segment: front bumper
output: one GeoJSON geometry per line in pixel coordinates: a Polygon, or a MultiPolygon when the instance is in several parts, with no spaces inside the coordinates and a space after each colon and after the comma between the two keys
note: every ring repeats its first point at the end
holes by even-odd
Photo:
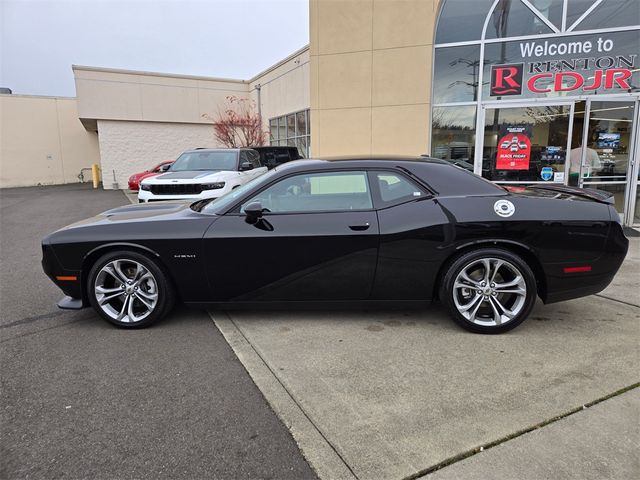
{"type": "Polygon", "coordinates": [[[171,200],[175,201],[186,200],[193,202],[200,200],[211,199],[215,199],[223,195],[229,191],[227,187],[220,189],[206,190],[196,195],[183,195],[179,194],[165,195],[158,195],[154,194],[150,191],[140,189],[138,192],[138,199],[140,203],[171,200]]]}
{"type": "Polygon", "coordinates": [[[50,244],[43,243],[42,248],[43,252],[42,263],[43,271],[51,280],[66,295],[58,304],[59,307],[65,309],[80,309],[88,306],[85,298],[83,294],[82,283],[84,279],[81,271],[64,269],[55,254],[50,244]]]}

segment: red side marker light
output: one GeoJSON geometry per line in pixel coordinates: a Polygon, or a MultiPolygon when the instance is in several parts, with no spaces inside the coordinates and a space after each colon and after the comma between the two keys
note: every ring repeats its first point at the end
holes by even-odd
{"type": "Polygon", "coordinates": [[[581,266],[577,267],[566,267],[563,269],[564,273],[572,273],[589,272],[592,270],[592,266],[581,266]]]}
{"type": "Polygon", "coordinates": [[[61,281],[75,281],[77,280],[77,276],[56,276],[56,280],[61,281]]]}

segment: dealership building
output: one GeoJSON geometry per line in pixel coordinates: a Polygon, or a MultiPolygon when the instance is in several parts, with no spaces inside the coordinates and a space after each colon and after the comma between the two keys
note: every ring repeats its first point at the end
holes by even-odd
{"type": "Polygon", "coordinates": [[[0,95],[2,123],[0,186],[73,182],[80,170],[98,162],[102,168],[104,188],[126,188],[126,177],[190,148],[216,146],[211,122],[229,97],[249,98],[262,118],[271,144],[296,146],[304,156],[329,157],[340,155],[430,155],[448,160],[498,183],[515,184],[554,182],[612,191],[617,206],[625,225],[640,224],[639,178],[640,162],[640,1],[630,0],[310,0],[310,44],[250,79],[227,79],[73,66],[77,98],[64,98],[0,95]]]}

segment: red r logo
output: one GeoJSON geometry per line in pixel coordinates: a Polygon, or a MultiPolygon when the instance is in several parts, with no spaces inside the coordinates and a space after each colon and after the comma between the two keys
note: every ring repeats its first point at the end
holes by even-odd
{"type": "Polygon", "coordinates": [[[509,65],[495,65],[491,67],[490,96],[500,96],[521,95],[522,91],[523,64],[513,64],[509,65]]]}

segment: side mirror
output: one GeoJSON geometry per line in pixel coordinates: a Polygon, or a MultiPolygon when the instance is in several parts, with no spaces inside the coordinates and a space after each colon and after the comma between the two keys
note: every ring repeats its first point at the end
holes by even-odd
{"type": "Polygon", "coordinates": [[[169,170],[171,166],[171,164],[165,164],[167,165],[162,165],[160,168],[160,172],[165,172],[169,170]]]}
{"type": "Polygon", "coordinates": [[[244,212],[246,216],[246,222],[253,225],[257,223],[259,219],[263,216],[263,208],[261,202],[256,201],[250,203],[244,208],[244,212]]]}
{"type": "Polygon", "coordinates": [[[255,167],[249,162],[244,162],[240,164],[239,171],[246,171],[251,170],[255,167]]]}

